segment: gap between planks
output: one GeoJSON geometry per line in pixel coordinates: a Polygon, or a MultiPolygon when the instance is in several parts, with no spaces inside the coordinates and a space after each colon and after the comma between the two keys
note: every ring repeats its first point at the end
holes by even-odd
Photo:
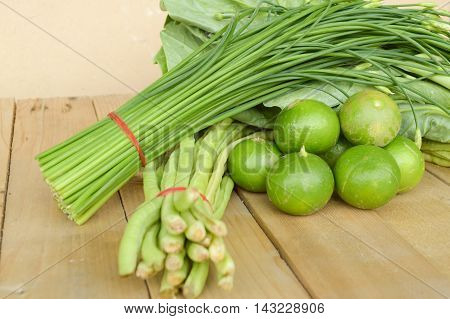
{"type": "MultiPolygon", "coordinates": [[[[236,194],[234,194],[227,209],[224,219],[231,233],[225,239],[232,255],[235,259],[237,271],[235,282],[235,288],[230,292],[226,292],[216,287],[214,275],[214,271],[211,271],[205,290],[200,298],[309,298],[310,296],[300,282],[281,257],[278,252],[236,194]]],[[[124,204],[125,211],[129,216],[143,200],[142,184],[133,180],[120,190],[124,204]]],[[[92,98],[99,118],[103,117],[126,101],[129,96],[105,96],[92,98]]],[[[151,296],[159,297],[159,278],[148,280],[148,285],[151,296]]]]}
{"type": "MultiPolygon", "coordinates": [[[[123,209],[122,210],[121,209],[122,213],[126,213],[126,208],[125,201],[123,198],[120,203],[123,209]]],[[[391,227],[393,227],[398,230],[398,225],[395,225],[391,227]]],[[[269,237],[272,241],[276,244],[276,241],[269,237]]],[[[411,245],[416,246],[417,246],[418,243],[416,241],[415,245],[413,244],[411,245]]],[[[391,222],[395,224],[395,223],[396,222],[391,220],[391,222]]],[[[402,234],[404,238],[407,235],[403,234],[402,234]]],[[[255,219],[259,222],[260,222],[258,218],[255,219]]],[[[9,164],[13,164],[11,160],[9,164]]],[[[409,238],[410,242],[411,240],[411,235],[409,238]]],[[[58,211],[57,213],[53,213],[56,214],[60,214],[58,211]]],[[[62,102],[61,103],[57,103],[59,106],[62,102]]],[[[435,178],[432,178],[437,180],[436,176],[435,178]]],[[[423,245],[426,246],[426,243],[423,245]]],[[[314,292],[314,289],[311,290],[314,292]]],[[[11,141],[12,143],[12,139],[11,137],[11,141]]],[[[120,230],[118,233],[120,234],[120,230]]],[[[380,214],[379,211],[378,214],[380,214]]],[[[386,219],[383,220],[386,221],[386,219]]],[[[285,259],[288,260],[288,258],[285,259]]],[[[423,246],[422,249],[423,251],[423,246]]],[[[55,100],[54,98],[53,100],[55,100]]],[[[404,226],[403,228],[405,228],[404,226]]],[[[278,246],[277,248],[279,248],[278,246]]],[[[0,277],[1,279],[1,275],[0,277]]],[[[427,168],[428,170],[428,167],[427,168]]],[[[447,171],[448,173],[448,170],[447,171]]],[[[442,179],[441,180],[442,182],[442,179]]],[[[442,266],[441,267],[442,269],[442,266]]]]}
{"type": "Polygon", "coordinates": [[[253,217],[253,218],[270,241],[277,251],[278,255],[282,258],[297,279],[304,287],[307,292],[311,298],[317,298],[311,290],[308,284],[303,282],[303,280],[299,274],[293,266],[292,262],[285,253],[285,251],[281,248],[279,244],[272,234],[267,229],[261,219],[253,212],[253,208],[247,200],[246,196],[243,195],[244,190],[239,188],[239,186],[235,186],[235,192],[239,198],[239,199],[253,217]]]}
{"type": "Polygon", "coordinates": [[[43,181],[34,155],[59,142],[96,121],[91,99],[85,98],[55,98],[46,100],[34,99],[17,101],[16,119],[10,164],[10,172],[0,267],[0,296],[18,298],[142,298],[142,293],[148,296],[144,285],[134,278],[122,279],[117,276],[117,251],[118,239],[122,233],[125,222],[118,197],[114,196],[87,224],[79,227],[65,217],[56,206],[48,187],[43,181]]]}
{"type": "Polygon", "coordinates": [[[300,217],[284,215],[273,207],[265,195],[248,193],[240,189],[239,193],[255,218],[281,253],[313,297],[324,298],[351,298],[366,297],[371,298],[402,297],[413,298],[432,297],[447,297],[450,293],[449,288],[450,269],[446,267],[450,260],[438,251],[446,251],[443,246],[448,245],[450,225],[445,198],[448,190],[446,184],[427,173],[422,184],[410,193],[399,196],[386,206],[373,212],[354,209],[334,198],[321,212],[310,216],[300,217]],[[428,244],[423,235],[420,240],[416,240],[417,232],[407,232],[412,228],[425,224],[435,241],[428,244]],[[429,196],[434,197],[432,206],[423,212],[417,212],[421,202],[429,196]],[[415,198],[418,203],[406,204],[415,198]],[[367,286],[365,290],[360,288],[361,285],[367,286]],[[299,235],[292,236],[293,232],[299,235]]]}
{"type": "MultiPolygon", "coordinates": [[[[299,279],[303,277],[296,272],[292,266],[293,262],[291,259],[290,261],[288,257],[283,251],[283,247],[277,246],[277,240],[272,236],[270,234],[267,230],[267,228],[262,225],[262,220],[257,216],[253,215],[253,216],[264,231],[267,236],[272,242],[275,246],[279,253],[285,260],[289,266],[293,270],[295,275],[300,282],[304,281],[299,279]]],[[[96,107],[95,107],[97,115],[104,116],[110,111],[116,107],[111,107],[111,99],[118,99],[121,101],[119,102],[116,101],[116,106],[118,106],[129,97],[101,97],[104,99],[109,99],[109,102],[106,103],[106,110],[104,106],[103,111],[96,107]]],[[[428,262],[421,260],[421,256],[415,256],[417,262],[422,263],[422,273],[419,275],[424,275],[423,269],[427,270],[431,270],[432,273],[436,271],[426,263],[428,262]]],[[[132,210],[126,208],[126,195],[122,196],[122,193],[127,191],[122,189],[121,194],[121,203],[123,207],[125,215],[132,210]]],[[[435,290],[433,286],[429,286],[427,282],[422,280],[417,277],[415,277],[417,280],[435,292],[439,295],[444,296],[441,292],[435,290]]],[[[326,215],[321,216],[327,218],[330,222],[335,224],[336,227],[340,227],[339,224],[340,220],[333,220],[333,215],[328,216],[326,215]]],[[[368,247],[375,251],[377,253],[381,255],[385,258],[390,262],[395,264],[395,260],[390,260],[387,256],[383,256],[383,251],[378,251],[373,247],[369,245],[368,247]]],[[[147,286],[149,289],[149,291],[154,291],[154,294],[157,295],[157,289],[153,286],[155,286],[154,281],[150,281],[150,282],[147,286]]],[[[408,269],[402,269],[410,275],[414,277],[414,273],[409,272],[408,269]]],[[[310,286],[310,294],[314,296],[314,289],[310,286]]],[[[347,232],[352,236],[358,240],[358,237],[351,232],[347,232]]],[[[408,243],[403,242],[404,247],[410,248],[412,247],[408,247],[408,243]]],[[[242,192],[241,195],[245,201],[245,196],[242,196],[242,192]]],[[[252,211],[251,207],[248,207],[250,211],[252,211]]],[[[395,265],[401,268],[401,265],[395,265]]],[[[307,284],[304,286],[309,287],[309,285],[307,284]]],[[[96,104],[94,97],[94,105],[96,104]]],[[[133,206],[133,203],[128,204],[133,206]]],[[[368,244],[364,242],[365,246],[368,244]]],[[[440,178],[442,181],[442,177],[437,177],[440,178]]],[[[397,290],[397,296],[399,292],[397,290]]],[[[388,227],[386,224],[384,226],[388,227]]],[[[404,293],[404,291],[400,292],[404,293]]],[[[435,173],[432,174],[435,175],[435,173]]]]}
{"type": "Polygon", "coordinates": [[[445,183],[446,185],[450,185],[450,168],[447,168],[443,167],[430,163],[426,162],[426,171],[427,171],[438,179],[445,183]]]}
{"type": "Polygon", "coordinates": [[[10,168],[10,163],[14,131],[16,106],[15,106],[15,99],[0,99],[0,172],[0,261],[1,259],[1,251],[3,234],[4,218],[6,211],[6,206],[10,168]]]}
{"type": "MultiPolygon", "coordinates": [[[[105,117],[108,113],[113,111],[126,102],[131,96],[124,96],[118,95],[120,96],[92,97],[92,104],[96,115],[97,121],[105,117]]],[[[123,198],[122,190],[119,190],[117,194],[120,202],[125,220],[128,222],[128,217],[123,198]]],[[[148,298],[152,298],[151,292],[147,281],[144,281],[144,283],[148,297],[148,298]]]]}

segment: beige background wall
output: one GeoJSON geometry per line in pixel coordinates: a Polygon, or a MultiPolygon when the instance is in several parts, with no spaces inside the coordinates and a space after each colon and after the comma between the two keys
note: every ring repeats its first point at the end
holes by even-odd
{"type": "MultiPolygon", "coordinates": [[[[160,45],[158,34],[164,20],[164,13],[159,10],[159,0],[0,0],[0,97],[39,97],[93,95],[117,93],[130,93],[134,90],[142,89],[159,76],[159,68],[151,63],[160,45]]],[[[441,4],[448,4],[447,0],[436,0],[441,4]]],[[[396,0],[405,3],[414,2],[410,0],[396,0]]]]}
{"type": "Polygon", "coordinates": [[[0,0],[0,97],[35,97],[96,95],[114,93],[128,93],[143,88],[160,75],[157,66],[152,64],[152,60],[160,45],[158,33],[162,26],[165,15],[159,10],[159,0],[0,0]],[[97,65],[97,67],[50,36],[47,32],[57,38],[97,65]],[[108,72],[121,81],[115,80],[108,72]],[[37,24],[46,31],[38,29],[37,24]],[[11,7],[6,7],[2,2],[11,7]]]}

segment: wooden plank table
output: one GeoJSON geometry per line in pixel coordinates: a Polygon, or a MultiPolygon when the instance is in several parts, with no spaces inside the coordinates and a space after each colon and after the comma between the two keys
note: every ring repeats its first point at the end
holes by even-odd
{"type": "MultiPolygon", "coordinates": [[[[273,207],[264,194],[253,194],[240,190],[234,194],[225,216],[230,232],[227,238],[227,244],[237,263],[236,283],[232,292],[227,293],[215,287],[213,274],[202,297],[211,298],[449,298],[450,291],[450,170],[430,164],[420,186],[409,193],[398,196],[385,207],[371,211],[353,209],[335,197],[320,213],[306,217],[294,217],[283,214],[273,207]]],[[[140,183],[133,180],[117,194],[86,224],[80,227],[68,220],[58,209],[47,186],[41,178],[35,155],[101,118],[126,100],[127,96],[93,97],[15,100],[9,99],[0,100],[0,238],[0,298],[158,298],[158,281],[154,279],[144,282],[133,277],[121,278],[117,275],[117,247],[127,219],[143,198],[140,183]]]]}

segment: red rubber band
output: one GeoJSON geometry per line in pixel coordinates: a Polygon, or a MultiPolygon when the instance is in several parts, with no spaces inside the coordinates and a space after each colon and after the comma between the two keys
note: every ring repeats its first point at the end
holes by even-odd
{"type": "MultiPolygon", "coordinates": [[[[157,194],[157,197],[161,197],[162,196],[164,197],[172,193],[182,191],[184,191],[188,189],[185,187],[171,187],[164,190],[157,194]]],[[[206,202],[212,207],[211,203],[209,201],[206,196],[202,193],[197,191],[201,199],[206,202]]]]}
{"type": "Polygon", "coordinates": [[[172,193],[182,191],[184,191],[188,188],[184,187],[172,187],[164,190],[159,193],[158,193],[157,197],[164,197],[172,193]]]}
{"type": "Polygon", "coordinates": [[[109,116],[118,126],[125,134],[133,144],[137,151],[142,165],[144,168],[146,165],[146,158],[140,145],[137,139],[126,123],[122,120],[118,114],[114,112],[112,112],[107,115],[109,116]]]}

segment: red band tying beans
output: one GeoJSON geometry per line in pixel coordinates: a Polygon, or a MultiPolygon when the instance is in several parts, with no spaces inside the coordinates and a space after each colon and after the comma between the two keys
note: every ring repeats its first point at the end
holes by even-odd
{"type": "MultiPolygon", "coordinates": [[[[164,197],[172,193],[188,190],[187,189],[186,187],[172,187],[164,190],[159,193],[158,193],[157,197],[164,197]]],[[[203,193],[197,191],[201,199],[206,202],[211,206],[211,204],[207,198],[203,193]]]]}

